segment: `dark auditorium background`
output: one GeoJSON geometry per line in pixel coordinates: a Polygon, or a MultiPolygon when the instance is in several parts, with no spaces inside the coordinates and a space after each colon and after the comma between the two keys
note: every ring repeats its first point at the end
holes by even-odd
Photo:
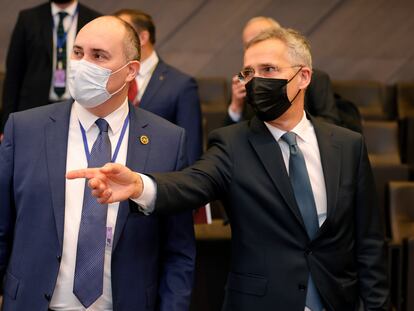
{"type": "MultiPolygon", "coordinates": [[[[298,29],[308,37],[311,43],[315,66],[329,73],[332,79],[368,79],[388,83],[414,79],[414,40],[412,39],[414,2],[409,0],[390,1],[386,0],[252,0],[130,0],[105,1],[99,0],[82,0],[83,3],[104,13],[109,14],[121,8],[139,8],[151,14],[156,22],[158,39],[157,46],[160,55],[169,63],[194,76],[222,76],[229,77],[240,69],[242,60],[241,31],[245,22],[253,16],[262,15],[273,17],[284,26],[298,29]]],[[[20,10],[42,3],[45,0],[1,0],[0,27],[0,71],[4,71],[6,53],[11,33],[20,10]]]]}
{"type": "MultiPolygon", "coordinates": [[[[358,106],[363,119],[363,129],[374,174],[388,241],[389,267],[392,287],[391,291],[394,310],[414,311],[414,220],[414,182],[412,168],[414,161],[414,0],[175,0],[81,0],[82,3],[105,14],[110,14],[122,8],[140,9],[152,15],[157,26],[157,52],[166,62],[197,78],[199,87],[206,132],[221,125],[229,101],[231,77],[241,69],[243,55],[241,35],[244,24],[254,16],[268,16],[277,20],[282,26],[298,29],[308,38],[311,44],[314,66],[328,73],[333,81],[335,91],[358,106]],[[402,218],[405,226],[398,225],[402,218]]],[[[214,224],[208,227],[203,225],[197,227],[197,278],[193,296],[192,311],[213,311],[220,310],[230,255],[230,226],[223,226],[220,204],[216,204],[213,209],[214,224]]],[[[0,0],[0,79],[5,69],[5,60],[11,34],[20,10],[43,3],[47,0],[0,0]]]]}

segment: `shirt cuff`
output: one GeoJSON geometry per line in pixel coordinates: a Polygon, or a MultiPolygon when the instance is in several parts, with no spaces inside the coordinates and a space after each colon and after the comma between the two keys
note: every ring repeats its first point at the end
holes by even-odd
{"type": "Polygon", "coordinates": [[[242,114],[237,112],[232,111],[229,105],[228,110],[228,114],[230,117],[232,121],[236,123],[240,121],[241,119],[242,114]]]}
{"type": "Polygon", "coordinates": [[[142,180],[143,184],[143,191],[139,197],[137,198],[133,198],[129,199],[131,200],[137,204],[140,211],[146,215],[150,215],[154,211],[155,207],[155,203],[157,191],[157,186],[155,181],[151,178],[146,175],[142,174],[139,174],[142,180]]]}

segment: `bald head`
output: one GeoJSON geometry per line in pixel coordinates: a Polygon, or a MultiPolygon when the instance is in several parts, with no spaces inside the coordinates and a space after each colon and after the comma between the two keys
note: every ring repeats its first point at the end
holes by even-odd
{"type": "Polygon", "coordinates": [[[276,29],[281,27],[279,23],[275,20],[273,18],[261,16],[259,16],[251,19],[247,22],[244,28],[242,36],[243,44],[244,48],[248,43],[249,41],[255,37],[260,33],[266,30],[272,29],[276,29]]]}
{"type": "Polygon", "coordinates": [[[84,26],[79,32],[75,41],[75,45],[80,42],[97,45],[95,47],[99,49],[105,47],[105,49],[118,53],[121,52],[125,61],[140,60],[140,47],[139,38],[136,32],[129,24],[115,16],[102,16],[93,20],[84,26]]]}

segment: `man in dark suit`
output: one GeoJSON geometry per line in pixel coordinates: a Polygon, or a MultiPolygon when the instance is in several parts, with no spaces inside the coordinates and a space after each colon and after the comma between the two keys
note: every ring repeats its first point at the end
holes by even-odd
{"type": "MultiPolygon", "coordinates": [[[[335,100],[331,82],[329,75],[321,70],[313,69],[312,79],[310,84],[307,88],[305,94],[305,110],[313,116],[331,123],[337,124],[341,123],[339,111],[335,104],[335,100]]],[[[245,101],[246,91],[243,83],[239,80],[237,76],[232,77],[232,91],[231,100],[225,120],[226,125],[237,123],[241,120],[249,120],[254,116],[254,112],[249,105],[245,105],[245,101]]],[[[269,17],[258,16],[249,20],[244,27],[242,35],[243,46],[245,47],[251,39],[258,35],[262,31],[270,29],[276,29],[281,26],[277,21],[269,17]]]]}
{"type": "Polygon", "coordinates": [[[0,148],[0,279],[4,281],[3,311],[89,310],[94,311],[110,310],[119,311],[143,310],[188,311],[192,287],[195,258],[195,244],[191,211],[172,217],[146,216],[130,212],[128,201],[115,205],[97,204],[83,181],[79,183],[65,180],[65,172],[74,168],[91,167],[110,161],[125,164],[137,171],[152,172],[178,170],[186,165],[185,135],[184,130],[151,113],[127,104],[128,83],[134,79],[139,69],[139,39],[132,26],[113,16],[95,19],[80,30],[75,42],[69,73],[69,88],[74,100],[49,105],[11,114],[5,128],[4,140],[0,148]]]}
{"type": "Polygon", "coordinates": [[[248,102],[254,108],[256,115],[253,119],[217,130],[210,135],[208,150],[197,163],[181,172],[162,174],[152,174],[153,182],[121,165],[109,164],[102,168],[68,172],[67,178],[87,178],[95,196],[102,202],[121,201],[130,198],[142,198],[149,195],[151,199],[141,203],[140,208],[160,214],[180,211],[214,199],[222,199],[228,214],[232,230],[232,256],[223,310],[249,311],[253,310],[268,311],[274,310],[299,311],[349,311],[358,310],[360,298],[366,310],[388,310],[389,295],[383,237],[373,179],[363,139],[360,134],[310,117],[304,110],[304,91],[311,81],[312,65],[310,51],[305,38],[293,30],[280,28],[259,34],[246,47],[241,77],[245,80],[248,102]],[[156,190],[149,189],[155,184],[156,190]]]}
{"type": "MultiPolygon", "coordinates": [[[[141,43],[142,55],[142,65],[139,73],[136,79],[137,92],[129,94],[130,100],[141,108],[152,112],[185,129],[187,137],[188,153],[189,163],[192,164],[199,158],[202,152],[202,129],[200,101],[198,94],[196,81],[191,77],[183,73],[177,69],[167,64],[159,57],[154,48],[156,41],[156,27],[151,16],[144,12],[138,10],[126,9],[122,9],[114,14],[132,25],[139,35],[141,43]]],[[[135,89],[130,86],[130,91],[135,89]]]]}
{"type": "Polygon", "coordinates": [[[79,3],[75,0],[54,0],[20,12],[11,38],[6,61],[6,73],[3,90],[3,105],[0,122],[0,133],[2,133],[9,114],[13,112],[20,111],[58,101],[69,99],[70,95],[65,85],[65,70],[67,66],[66,62],[69,58],[72,45],[76,34],[86,23],[99,16],[99,13],[79,3]],[[63,27],[59,28],[61,14],[63,27]]]}

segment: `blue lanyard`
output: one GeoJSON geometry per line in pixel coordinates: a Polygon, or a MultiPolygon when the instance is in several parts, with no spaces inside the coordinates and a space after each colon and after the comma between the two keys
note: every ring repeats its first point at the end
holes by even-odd
{"type": "MultiPolygon", "coordinates": [[[[69,32],[73,24],[74,20],[78,13],[79,9],[79,4],[78,4],[75,11],[74,16],[73,14],[72,19],[68,29],[68,31],[65,31],[62,39],[60,41],[58,37],[57,35],[56,37],[56,45],[58,49],[61,49],[65,43],[67,39],[68,32],[69,32]]],[[[56,27],[54,20],[54,18],[52,18],[53,24],[53,29],[57,28],[56,27]]]]}
{"type": "MultiPolygon", "coordinates": [[[[129,123],[129,113],[125,120],[123,126],[115,151],[112,157],[111,162],[114,163],[118,155],[120,147],[122,143],[127,127],[129,123]]],[[[90,154],[87,139],[85,130],[82,125],[80,121],[79,122],[83,140],[85,153],[87,159],[88,165],[90,161],[90,154]]]]}

